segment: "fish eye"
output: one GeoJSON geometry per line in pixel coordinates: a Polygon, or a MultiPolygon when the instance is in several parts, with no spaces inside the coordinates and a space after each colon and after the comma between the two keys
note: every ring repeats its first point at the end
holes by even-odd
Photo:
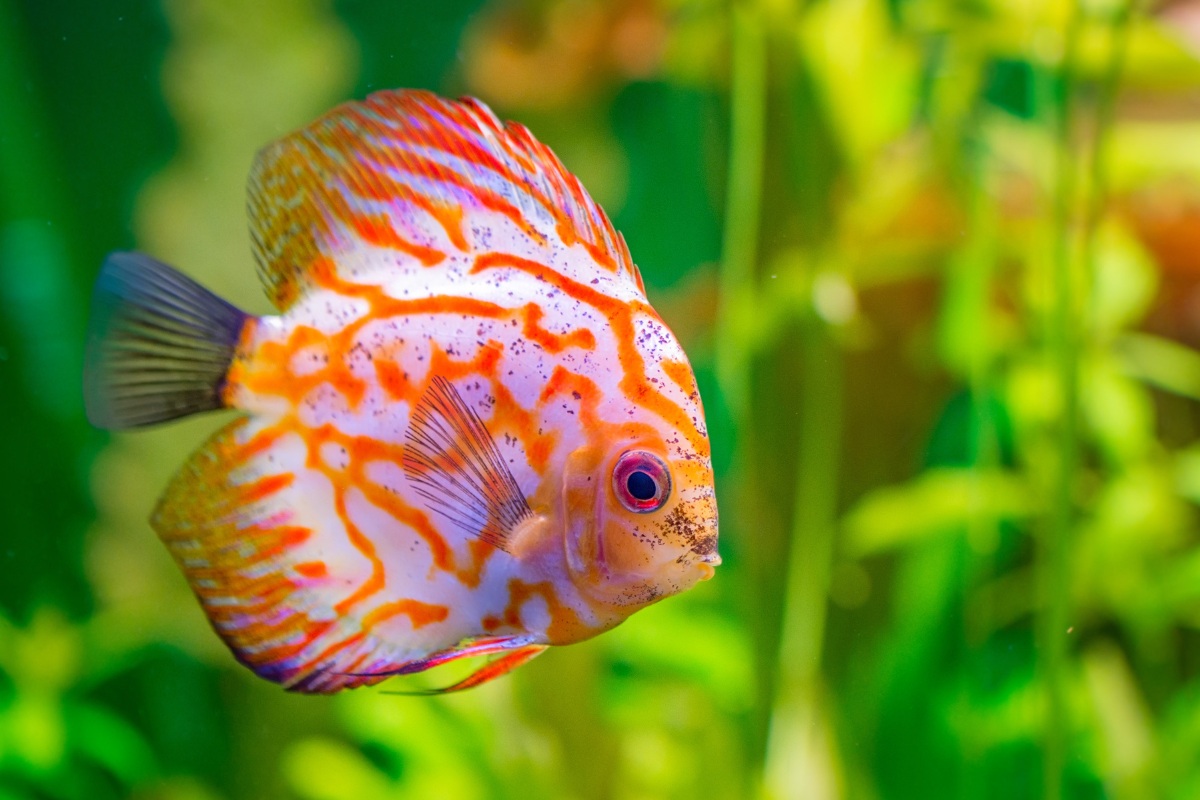
{"type": "Polygon", "coordinates": [[[628,510],[637,513],[647,513],[659,510],[666,502],[671,492],[671,482],[670,473],[665,463],[655,455],[644,451],[630,451],[623,454],[618,460],[613,472],[613,489],[622,505],[628,510]]]}

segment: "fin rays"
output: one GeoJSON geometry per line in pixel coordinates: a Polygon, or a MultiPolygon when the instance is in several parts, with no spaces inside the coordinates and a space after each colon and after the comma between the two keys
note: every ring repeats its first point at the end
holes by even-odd
{"type": "Polygon", "coordinates": [[[457,646],[382,672],[366,673],[351,673],[350,677],[363,678],[375,680],[419,673],[463,658],[494,655],[499,656],[482,665],[465,678],[447,687],[423,690],[390,691],[384,693],[408,696],[430,696],[451,693],[477,687],[509,673],[548,649],[547,645],[535,643],[530,636],[509,637],[483,637],[467,641],[457,646]]]}
{"type": "Polygon", "coordinates": [[[519,124],[503,124],[484,104],[469,98],[452,102],[421,91],[380,91],[359,102],[344,103],[309,125],[269,145],[258,154],[249,178],[247,204],[253,250],[266,291],[277,306],[286,309],[314,283],[313,266],[321,256],[334,257],[363,240],[362,224],[387,230],[386,242],[431,266],[444,256],[436,243],[448,240],[451,247],[466,248],[469,229],[462,225],[462,213],[497,212],[509,218],[520,234],[536,242],[559,241],[569,247],[580,243],[591,255],[598,273],[623,276],[644,291],[624,240],[605,213],[555,155],[519,124]],[[441,216],[438,209],[455,209],[458,215],[441,216]]]}
{"type": "Polygon", "coordinates": [[[187,277],[168,266],[140,253],[114,253],[105,261],[94,290],[84,380],[84,400],[89,420],[97,427],[118,430],[144,426],[222,407],[221,388],[248,316],[187,277]]]}
{"type": "Polygon", "coordinates": [[[505,463],[491,435],[476,413],[463,400],[452,383],[437,375],[420,401],[413,409],[403,460],[404,471],[418,494],[427,501],[431,509],[470,535],[474,535],[502,550],[507,550],[507,541],[518,524],[534,514],[511,471],[505,463]]]}

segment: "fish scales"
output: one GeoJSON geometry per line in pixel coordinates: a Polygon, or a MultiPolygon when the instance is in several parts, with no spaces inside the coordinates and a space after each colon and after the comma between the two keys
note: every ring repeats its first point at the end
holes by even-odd
{"type": "Polygon", "coordinates": [[[478,684],[530,658],[548,644],[567,644],[603,632],[645,605],[711,576],[716,557],[716,509],[708,441],[696,385],[684,351],[651,305],[623,240],[576,179],[521,126],[503,125],[478,101],[451,102],[420,92],[386,92],[346,105],[263,150],[251,174],[249,205],[256,259],[281,316],[245,319],[217,390],[221,404],[246,412],[188,461],[152,517],[217,629],[238,658],[261,675],[293,689],[318,693],[367,684],[471,654],[508,653],[454,689],[478,684]]]}

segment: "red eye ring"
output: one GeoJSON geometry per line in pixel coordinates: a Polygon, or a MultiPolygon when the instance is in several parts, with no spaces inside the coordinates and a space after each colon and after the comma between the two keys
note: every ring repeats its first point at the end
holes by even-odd
{"type": "Polygon", "coordinates": [[[637,513],[648,513],[659,510],[666,502],[671,493],[671,478],[669,470],[663,460],[651,453],[644,451],[628,451],[619,458],[613,470],[613,489],[618,499],[627,510],[637,513]]]}

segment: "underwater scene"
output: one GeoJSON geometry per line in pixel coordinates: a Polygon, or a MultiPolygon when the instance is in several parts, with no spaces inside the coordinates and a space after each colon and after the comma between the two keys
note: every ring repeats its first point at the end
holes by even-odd
{"type": "Polygon", "coordinates": [[[104,0],[0,1],[0,800],[691,799],[1200,798],[1200,0],[104,0]]]}

